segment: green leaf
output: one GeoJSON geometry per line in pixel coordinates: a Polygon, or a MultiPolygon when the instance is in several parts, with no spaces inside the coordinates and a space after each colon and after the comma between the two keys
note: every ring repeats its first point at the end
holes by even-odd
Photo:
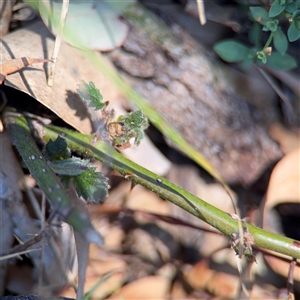
{"type": "Polygon", "coordinates": [[[148,120],[141,110],[136,110],[138,111],[133,112],[126,116],[120,116],[116,122],[112,122],[107,125],[108,129],[110,138],[112,141],[114,146],[121,148],[125,146],[126,148],[130,146],[130,139],[134,138],[134,144],[139,145],[144,135],[144,130],[148,128],[149,124],[148,120]]]}
{"type": "Polygon", "coordinates": [[[298,9],[294,11],[292,15],[292,19],[294,20],[298,17],[300,16],[300,10],[298,9]]]}
{"type": "Polygon", "coordinates": [[[48,164],[55,173],[59,175],[77,176],[88,170],[90,166],[90,162],[88,160],[84,160],[77,157],[72,157],[72,158],[60,160],[52,161],[54,162],[49,162],[48,164]]]}
{"type": "Polygon", "coordinates": [[[291,2],[291,3],[286,4],[285,9],[285,11],[292,14],[297,8],[297,6],[295,2],[291,2]]]}
{"type": "Polygon", "coordinates": [[[270,19],[269,15],[267,11],[261,7],[256,7],[251,6],[253,7],[249,7],[251,14],[254,19],[254,20],[263,25],[265,25],[270,19]]]}
{"type": "Polygon", "coordinates": [[[215,44],[213,48],[216,53],[225,61],[230,62],[239,62],[244,60],[247,59],[248,54],[250,49],[245,45],[237,41],[229,39],[218,42],[218,43],[215,44]]]}
{"type": "Polygon", "coordinates": [[[297,63],[295,59],[291,56],[287,54],[283,55],[282,55],[277,52],[273,52],[271,56],[269,58],[268,56],[267,65],[269,66],[273,68],[273,69],[282,70],[286,71],[291,70],[297,67],[297,63]]]}
{"type": "Polygon", "coordinates": [[[300,17],[297,17],[294,21],[295,24],[297,29],[300,30],[300,17]]]}
{"type": "Polygon", "coordinates": [[[263,62],[265,64],[267,61],[267,59],[265,51],[261,51],[257,52],[257,58],[263,62]]]}
{"type": "Polygon", "coordinates": [[[287,51],[288,47],[288,41],[285,34],[284,34],[282,30],[278,28],[278,30],[274,32],[273,39],[274,46],[277,51],[282,55],[287,51]]]}
{"type": "Polygon", "coordinates": [[[281,5],[279,0],[276,0],[272,5],[269,12],[269,17],[273,17],[277,16],[285,10],[285,4],[281,5]]]}
{"type": "Polygon", "coordinates": [[[96,172],[94,167],[88,170],[77,176],[69,177],[71,176],[62,176],[62,181],[65,186],[69,186],[71,179],[79,197],[83,197],[88,203],[101,203],[108,194],[108,190],[109,186],[108,183],[108,179],[100,172],[96,172]]]}
{"type": "Polygon", "coordinates": [[[290,42],[293,42],[299,39],[300,37],[300,30],[297,28],[296,23],[294,20],[290,25],[287,32],[288,38],[290,42]]]}
{"type": "Polygon", "coordinates": [[[265,26],[271,31],[274,32],[278,29],[278,20],[271,20],[273,21],[268,21],[265,26]]]}
{"type": "Polygon", "coordinates": [[[85,83],[87,82],[82,81],[77,90],[79,95],[83,101],[88,101],[89,105],[87,106],[94,108],[95,110],[99,110],[107,106],[108,102],[103,103],[103,98],[99,91],[95,86],[93,82],[85,83]]]}
{"type": "Polygon", "coordinates": [[[56,140],[55,141],[49,140],[45,147],[44,154],[48,159],[52,161],[52,160],[65,159],[70,157],[70,152],[67,146],[65,139],[59,136],[58,136],[56,140]]]}
{"type": "Polygon", "coordinates": [[[137,111],[131,113],[121,122],[124,122],[124,130],[133,130],[135,133],[135,144],[139,146],[140,142],[144,135],[144,130],[148,128],[149,124],[147,117],[145,116],[141,110],[137,110],[137,111]]]}

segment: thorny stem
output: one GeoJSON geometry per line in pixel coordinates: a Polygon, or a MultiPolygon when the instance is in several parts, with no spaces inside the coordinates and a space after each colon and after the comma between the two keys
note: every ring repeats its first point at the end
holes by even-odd
{"type": "MultiPolygon", "coordinates": [[[[93,135],[86,135],[66,129],[54,126],[39,124],[39,130],[35,128],[41,133],[46,141],[54,140],[60,135],[64,137],[70,149],[77,152],[98,160],[109,166],[127,178],[134,184],[139,184],[154,192],[163,198],[175,204],[214,227],[231,239],[237,237],[239,232],[238,223],[238,217],[229,214],[213,206],[162,177],[142,167],[128,159],[104,142],[99,140],[95,143],[93,135]]],[[[50,200],[54,201],[54,205],[59,205],[62,211],[70,211],[70,203],[67,195],[64,191],[63,187],[57,188],[59,181],[48,165],[44,158],[32,139],[27,120],[23,116],[6,111],[4,114],[4,121],[10,132],[14,144],[19,151],[25,163],[41,188],[50,200]],[[51,193],[49,193],[49,187],[51,187],[51,193]]],[[[300,241],[269,232],[249,224],[242,222],[244,231],[251,242],[249,246],[255,246],[271,250],[288,256],[296,259],[300,259],[300,241]]],[[[81,213],[73,207],[68,215],[66,221],[72,225],[75,229],[84,234],[92,228],[89,219],[82,220],[81,213]]],[[[34,125],[33,121],[30,125],[34,125]]]]}
{"type": "MultiPolygon", "coordinates": [[[[163,198],[175,204],[214,227],[230,238],[237,236],[239,231],[237,218],[213,206],[167,180],[129,160],[104,142],[100,140],[93,142],[94,137],[91,135],[85,135],[69,130],[49,125],[45,125],[43,129],[44,140],[55,139],[60,135],[64,137],[72,150],[83,154],[101,161],[127,178],[134,184],[139,184],[154,192],[163,198]]],[[[300,259],[300,242],[287,237],[272,233],[246,223],[242,222],[242,226],[253,240],[252,245],[281,253],[296,259],[300,259]]]]}

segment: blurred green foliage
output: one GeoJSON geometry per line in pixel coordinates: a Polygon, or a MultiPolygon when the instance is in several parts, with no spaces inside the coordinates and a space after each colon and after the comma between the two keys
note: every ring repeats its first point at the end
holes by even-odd
{"type": "Polygon", "coordinates": [[[289,43],[297,41],[300,37],[300,0],[270,0],[272,3],[268,12],[266,8],[259,6],[249,6],[249,16],[253,22],[249,32],[249,39],[250,43],[254,44],[252,47],[244,44],[236,40],[230,39],[223,40],[215,44],[214,47],[215,52],[224,60],[228,62],[242,62],[244,67],[248,67],[253,63],[262,64],[260,63],[266,64],[274,69],[285,70],[291,70],[297,67],[297,62],[292,56],[287,53],[289,43]],[[269,32],[269,36],[263,47],[261,41],[262,31],[269,32]],[[287,32],[283,30],[281,25],[286,19],[290,23],[287,32]],[[276,51],[272,51],[274,46],[276,51]]]}

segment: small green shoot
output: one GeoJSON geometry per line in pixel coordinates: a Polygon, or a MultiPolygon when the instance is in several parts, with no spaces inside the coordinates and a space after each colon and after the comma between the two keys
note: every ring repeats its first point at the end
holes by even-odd
{"type": "Polygon", "coordinates": [[[118,122],[113,122],[109,123],[107,127],[109,132],[109,135],[115,147],[123,149],[130,147],[130,141],[133,137],[134,141],[134,144],[138,146],[140,143],[144,135],[144,130],[148,128],[149,125],[148,120],[141,110],[136,110],[138,111],[133,112],[126,116],[120,116],[117,121],[118,122]]]}
{"type": "Polygon", "coordinates": [[[92,82],[88,83],[82,82],[78,89],[78,93],[83,101],[89,101],[89,107],[91,107],[95,110],[101,110],[102,117],[100,120],[102,125],[98,129],[96,133],[105,140],[108,137],[112,143],[113,146],[120,150],[125,149],[131,147],[130,140],[134,138],[134,144],[138,146],[144,136],[144,130],[148,128],[149,124],[148,120],[141,110],[138,110],[129,114],[126,116],[120,116],[116,121],[112,121],[114,114],[113,110],[106,110],[106,106],[108,105],[108,102],[103,103],[103,98],[98,90],[92,82]]]}
{"type": "Polygon", "coordinates": [[[88,102],[88,107],[90,107],[94,109],[95,110],[100,110],[104,108],[108,105],[109,102],[103,102],[103,98],[99,91],[95,86],[93,82],[85,83],[87,82],[82,81],[77,90],[80,97],[84,102],[88,102]]]}
{"type": "Polygon", "coordinates": [[[71,154],[70,155],[70,150],[68,149],[67,144],[64,138],[58,136],[56,140],[54,141],[50,140],[46,145],[43,154],[44,152],[45,158],[46,156],[49,160],[53,160],[64,159],[69,158],[71,154]]]}
{"type": "MultiPolygon", "coordinates": [[[[74,186],[78,195],[83,197],[89,203],[100,203],[108,194],[108,179],[100,172],[96,172],[96,168],[87,160],[76,157],[71,157],[71,153],[68,148],[65,139],[59,136],[55,141],[49,140],[45,148],[44,153],[49,160],[48,164],[55,173],[61,177],[61,180],[65,187],[69,187],[71,182],[74,186]]],[[[116,149],[125,149],[131,146],[130,140],[134,138],[134,144],[139,145],[144,135],[144,131],[149,125],[148,120],[140,109],[125,116],[120,116],[115,122],[111,121],[114,114],[112,110],[106,110],[108,102],[103,102],[103,98],[99,91],[92,82],[87,83],[83,81],[79,86],[78,93],[87,106],[96,110],[100,110],[102,117],[100,120],[102,125],[96,134],[105,139],[109,138],[116,149]]]]}

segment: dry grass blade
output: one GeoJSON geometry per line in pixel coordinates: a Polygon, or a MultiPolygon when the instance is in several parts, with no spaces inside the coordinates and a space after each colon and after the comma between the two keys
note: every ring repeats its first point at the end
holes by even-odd
{"type": "Polygon", "coordinates": [[[199,15],[200,24],[203,25],[205,25],[206,21],[205,11],[204,2],[203,0],[197,0],[199,15]]]}
{"type": "Polygon", "coordinates": [[[63,2],[61,14],[60,23],[59,33],[57,35],[55,40],[55,44],[52,56],[52,64],[50,64],[50,72],[48,80],[48,85],[51,86],[53,85],[54,75],[56,61],[59,51],[62,41],[64,25],[65,25],[67,15],[69,4],[69,0],[64,0],[63,2]]]}
{"type": "Polygon", "coordinates": [[[34,251],[40,251],[41,249],[42,248],[39,248],[35,249],[30,249],[15,253],[4,255],[0,257],[0,261],[5,260],[6,260],[16,257],[20,256],[24,254],[27,254],[34,251]]]}
{"type": "Polygon", "coordinates": [[[290,266],[288,276],[287,288],[288,294],[288,299],[291,300],[295,300],[293,279],[294,275],[293,277],[294,270],[295,272],[296,261],[297,260],[293,259],[290,264],[290,266]]]}

